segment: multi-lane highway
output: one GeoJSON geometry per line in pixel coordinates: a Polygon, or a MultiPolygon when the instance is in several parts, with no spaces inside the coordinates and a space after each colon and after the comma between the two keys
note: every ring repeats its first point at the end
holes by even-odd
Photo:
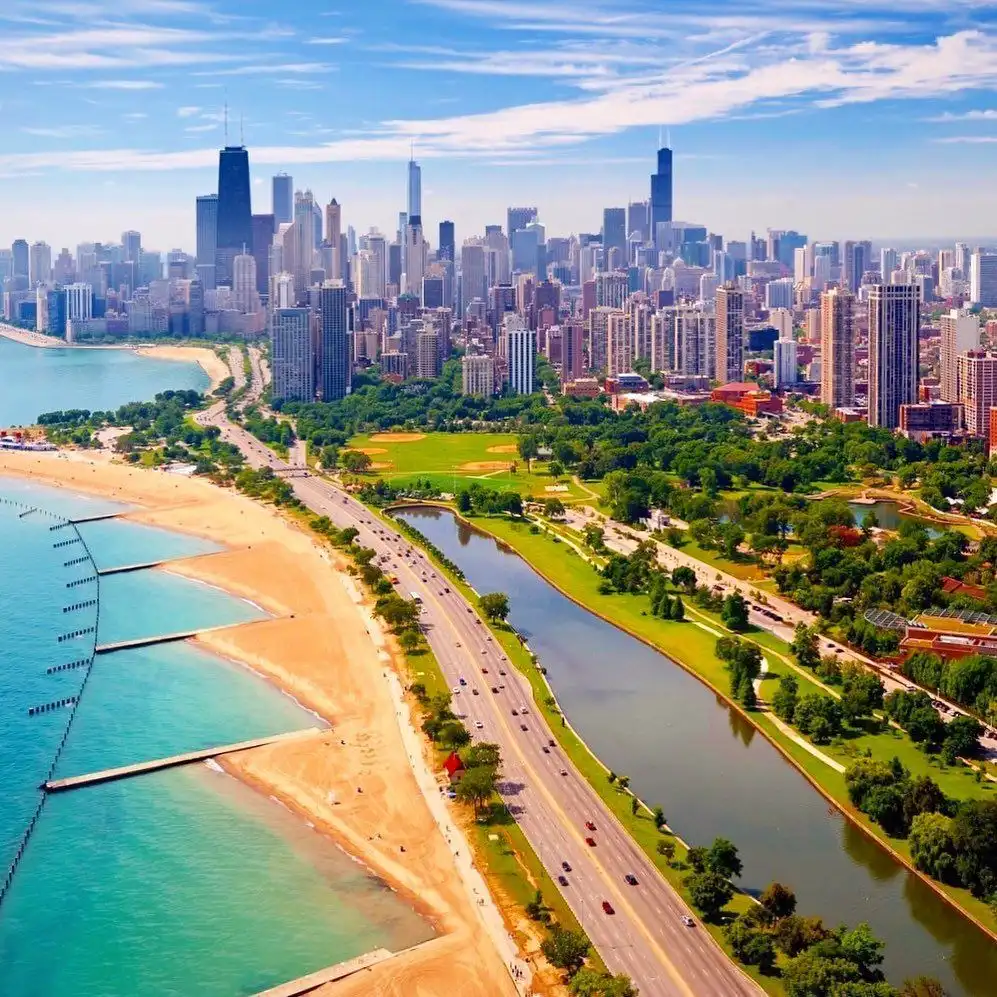
{"type": "MultiPolygon", "coordinates": [[[[630,975],[643,997],[732,997],[761,994],[760,989],[731,962],[558,747],[552,732],[534,709],[529,685],[508,660],[472,606],[439,574],[423,553],[331,482],[312,476],[289,480],[298,498],[317,514],[327,516],[340,528],[354,526],[359,532],[358,542],[373,549],[386,573],[397,576],[400,594],[420,597],[424,632],[454,693],[453,704],[476,739],[498,743],[503,758],[501,793],[537,854],[554,879],[564,877],[559,889],[610,970],[630,975]]],[[[239,446],[252,465],[284,470],[289,466],[238,426],[229,423],[220,404],[201,415],[202,422],[219,425],[224,439],[239,446]]]]}

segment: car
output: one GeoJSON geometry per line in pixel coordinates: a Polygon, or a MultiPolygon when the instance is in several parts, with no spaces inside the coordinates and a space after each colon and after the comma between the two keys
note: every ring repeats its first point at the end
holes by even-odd
{"type": "Polygon", "coordinates": [[[492,688],[491,686],[491,691],[495,694],[499,694],[499,690],[497,687],[493,686],[492,688]]]}
{"type": "Polygon", "coordinates": [[[602,907],[604,911],[607,915],[613,915],[615,912],[613,907],[608,901],[604,900],[602,903],[602,907]]]}
{"type": "Polygon", "coordinates": [[[505,676],[506,674],[506,672],[505,671],[500,669],[499,673],[501,676],[505,676]]]}
{"type": "Polygon", "coordinates": [[[511,711],[511,715],[514,716],[519,716],[518,712],[514,707],[511,711]]]}
{"type": "Polygon", "coordinates": [[[522,707],[521,708],[521,713],[525,715],[529,713],[528,707],[524,706],[522,707]]]}
{"type": "Polygon", "coordinates": [[[561,865],[562,869],[566,872],[571,872],[572,868],[567,861],[562,861],[561,865]]]}
{"type": "Polygon", "coordinates": [[[586,821],[585,826],[588,830],[593,832],[596,831],[596,825],[590,821],[586,821]]]}
{"type": "Polygon", "coordinates": [[[555,747],[556,743],[554,739],[552,738],[548,740],[548,745],[551,747],[555,747]]]}
{"type": "Polygon", "coordinates": [[[687,915],[683,915],[681,919],[683,924],[688,927],[691,927],[695,926],[695,921],[691,916],[687,915]]]}
{"type": "Polygon", "coordinates": [[[625,874],[625,882],[629,885],[634,886],[638,885],[638,879],[631,873],[625,874]]]}
{"type": "Polygon", "coordinates": [[[543,753],[548,754],[550,753],[550,749],[545,744],[542,748],[543,753]]]}
{"type": "Polygon", "coordinates": [[[482,621],[480,619],[476,619],[475,622],[478,625],[482,625],[482,621]]]}
{"type": "Polygon", "coordinates": [[[562,886],[567,886],[568,882],[567,878],[563,874],[558,876],[558,883],[562,886]]]}
{"type": "Polygon", "coordinates": [[[560,771],[560,775],[564,777],[565,777],[569,774],[568,773],[567,769],[562,768],[560,771]]]}
{"type": "Polygon", "coordinates": [[[482,673],[484,674],[488,674],[488,669],[484,667],[482,669],[482,673]]]}
{"type": "Polygon", "coordinates": [[[455,686],[457,687],[453,687],[452,692],[455,696],[461,692],[460,686],[455,686]]]}
{"type": "Polygon", "coordinates": [[[843,649],[839,647],[835,647],[837,648],[834,648],[834,653],[839,655],[843,653],[843,649]]]}
{"type": "Polygon", "coordinates": [[[467,609],[466,610],[469,614],[473,612],[472,608],[469,606],[465,608],[467,609]]]}
{"type": "Polygon", "coordinates": [[[595,847],[597,842],[591,837],[585,837],[585,843],[590,847],[595,847]]]}
{"type": "Polygon", "coordinates": [[[520,724],[520,727],[521,731],[526,732],[528,731],[528,726],[525,724],[520,724]]]}
{"type": "Polygon", "coordinates": [[[476,689],[472,689],[472,693],[474,696],[478,696],[479,694],[478,690],[475,688],[476,689]]]}
{"type": "Polygon", "coordinates": [[[461,648],[462,646],[463,645],[459,642],[456,642],[455,646],[458,648],[461,648]]]}
{"type": "Polygon", "coordinates": [[[485,640],[492,641],[493,637],[492,639],[491,635],[488,635],[485,640]]]}
{"type": "Polygon", "coordinates": [[[444,591],[447,595],[448,594],[450,593],[450,589],[448,587],[444,587],[444,591]]]}
{"type": "Polygon", "coordinates": [[[483,722],[479,721],[476,721],[474,726],[476,727],[474,728],[481,730],[484,726],[483,722]]]}
{"type": "Polygon", "coordinates": [[[485,654],[487,653],[487,649],[482,647],[480,652],[481,654],[485,654]]]}
{"type": "Polygon", "coordinates": [[[466,680],[462,675],[459,679],[459,682],[460,686],[466,686],[467,684],[466,680]]]}

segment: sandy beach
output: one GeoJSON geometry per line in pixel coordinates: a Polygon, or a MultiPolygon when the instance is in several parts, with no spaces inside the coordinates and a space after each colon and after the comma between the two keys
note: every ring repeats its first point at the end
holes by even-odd
{"type": "Polygon", "coordinates": [[[129,519],[211,539],[230,548],[223,553],[171,563],[169,570],[217,585],[264,607],[276,617],[266,622],[208,633],[200,639],[205,648],[248,664],[335,725],[325,736],[256,749],[225,760],[225,769],[313,822],[402,893],[432,921],[442,938],[351,978],[315,991],[325,995],[489,997],[516,993],[499,951],[492,945],[409,764],[386,670],[392,667],[372,640],[363,608],[354,602],[332,556],[309,536],[269,508],[204,481],[94,459],[92,455],[0,453],[0,476],[16,476],[141,506],[129,519]]]}

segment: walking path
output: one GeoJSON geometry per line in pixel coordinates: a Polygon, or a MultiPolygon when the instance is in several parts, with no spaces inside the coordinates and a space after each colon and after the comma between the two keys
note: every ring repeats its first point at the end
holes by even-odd
{"type": "MultiPolygon", "coordinates": [[[[520,994],[529,994],[532,975],[531,967],[519,957],[518,947],[507,930],[501,914],[481,874],[474,864],[470,846],[461,830],[452,820],[447,804],[435,776],[428,766],[423,750],[422,736],[413,726],[401,683],[394,671],[386,669],[384,675],[396,707],[396,717],[412,770],[432,816],[453,853],[455,866],[471,902],[477,910],[483,926],[506,965],[520,994]]],[[[383,632],[363,602],[362,595],[350,576],[342,575],[341,579],[350,596],[362,610],[367,628],[386,666],[390,661],[383,632]]]]}

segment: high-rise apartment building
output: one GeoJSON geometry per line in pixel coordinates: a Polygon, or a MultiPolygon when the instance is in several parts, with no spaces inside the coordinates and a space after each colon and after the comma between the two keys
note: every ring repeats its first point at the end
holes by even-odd
{"type": "Polygon", "coordinates": [[[634,332],[632,316],[624,312],[612,312],[607,319],[607,353],[606,367],[608,376],[613,377],[632,370],[634,363],[634,332]]]}
{"type": "Polygon", "coordinates": [[[899,425],[899,406],[916,403],[919,372],[919,340],[920,297],[918,287],[911,285],[874,285],[869,290],[869,425],[893,429],[899,425]]]}
{"type": "Polygon", "coordinates": [[[659,250],[665,248],[666,235],[660,226],[671,223],[673,219],[673,200],[672,150],[666,147],[657,151],[657,168],[650,181],[650,228],[649,239],[659,250]]]}
{"type": "Polygon", "coordinates": [[[218,212],[218,194],[200,195],[196,199],[196,261],[198,266],[205,265],[215,266],[216,260],[218,212]]]}
{"type": "Polygon", "coordinates": [[[536,332],[526,328],[518,316],[510,315],[505,318],[503,334],[505,338],[506,354],[508,366],[508,381],[514,394],[533,394],[536,360],[536,332]]]}
{"type": "Polygon", "coordinates": [[[658,314],[668,322],[662,332],[663,338],[660,344],[655,346],[655,352],[662,354],[662,360],[654,359],[654,369],[671,370],[686,375],[707,376],[710,380],[722,379],[717,372],[716,357],[717,319],[715,314],[699,306],[688,305],[671,307],[658,314]]]}
{"type": "Polygon", "coordinates": [[[798,383],[798,375],[797,344],[792,338],[779,338],[773,345],[773,372],[774,388],[783,389],[798,383]]]}
{"type": "Polygon", "coordinates": [[[960,396],[958,400],[963,405],[966,430],[976,437],[987,438],[989,433],[990,412],[997,404],[997,353],[988,353],[978,350],[971,350],[958,356],[957,375],[960,388],[960,396]]]}
{"type": "Polygon", "coordinates": [[[863,274],[871,269],[872,249],[870,240],[863,241],[846,241],[844,245],[844,254],[842,276],[844,285],[855,294],[861,285],[863,274]]]}
{"type": "Polygon", "coordinates": [[[31,245],[29,252],[29,282],[32,287],[48,284],[52,277],[52,255],[51,248],[46,242],[36,242],[31,245]]]}
{"type": "Polygon", "coordinates": [[[216,251],[216,279],[218,284],[231,286],[232,270],[232,261],[236,255],[252,249],[251,195],[248,150],[243,146],[227,146],[221,150],[219,159],[216,251]]]}
{"type": "Polygon", "coordinates": [[[323,401],[331,401],[343,398],[351,392],[352,356],[347,304],[348,296],[347,287],[340,281],[326,281],[317,291],[320,328],[320,376],[318,385],[323,401]]]}
{"type": "Polygon", "coordinates": [[[979,349],[980,343],[980,324],[977,316],[965,310],[953,309],[940,317],[940,340],[939,363],[940,385],[939,395],[942,400],[948,402],[960,402],[959,368],[958,357],[967,351],[979,349]]]}
{"type": "Polygon", "coordinates": [[[293,221],[294,213],[294,200],[293,177],[283,172],[272,176],[272,212],[275,222],[275,226],[293,221]]]}
{"type": "Polygon", "coordinates": [[[770,281],[765,288],[765,306],[769,309],[792,309],[794,304],[794,279],[786,277],[770,281]]]}
{"type": "Polygon", "coordinates": [[[600,306],[590,309],[588,316],[588,341],[587,345],[590,368],[597,373],[602,373],[607,370],[608,360],[608,346],[609,324],[611,316],[623,314],[622,309],[600,306]]]}
{"type": "Polygon", "coordinates": [[[997,307],[997,254],[988,254],[980,252],[974,252],[971,257],[970,270],[970,300],[972,304],[979,305],[983,307],[997,307]]]}
{"type": "Polygon", "coordinates": [[[466,354],[462,359],[462,394],[468,396],[490,397],[494,395],[494,362],[492,357],[483,354],[477,355],[466,354]]]}
{"type": "Polygon", "coordinates": [[[433,379],[440,375],[442,368],[439,333],[433,329],[425,328],[416,335],[416,376],[420,378],[433,379]]]}
{"type": "Polygon", "coordinates": [[[311,313],[309,308],[278,308],[272,312],[271,325],[273,396],[274,401],[311,401],[315,395],[315,363],[311,327],[311,313]]]}
{"type": "Polygon", "coordinates": [[[854,378],[855,356],[854,325],[854,297],[845,288],[836,288],[821,293],[820,306],[821,373],[821,402],[832,409],[852,407],[855,399],[854,378]]]}
{"type": "Polygon", "coordinates": [[[716,378],[724,383],[740,381],[743,376],[744,366],[744,292],[731,285],[717,289],[716,300],[716,378]]]}

